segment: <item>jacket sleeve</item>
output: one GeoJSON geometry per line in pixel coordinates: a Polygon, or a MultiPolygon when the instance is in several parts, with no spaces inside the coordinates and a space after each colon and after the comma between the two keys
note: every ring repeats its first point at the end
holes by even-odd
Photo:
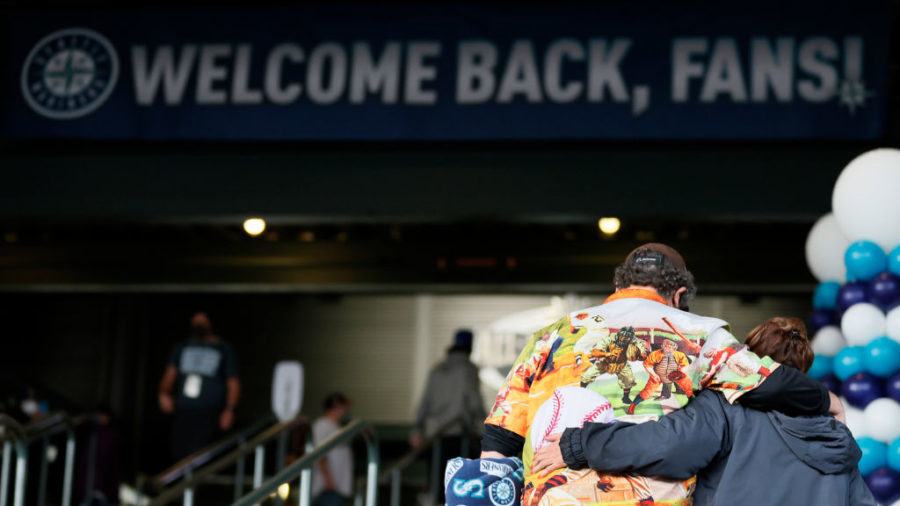
{"type": "Polygon", "coordinates": [[[740,404],[749,408],[764,411],[776,410],[791,416],[798,416],[823,415],[827,414],[830,406],[830,397],[826,388],[822,383],[791,367],[783,365],[772,372],[763,383],[753,390],[745,393],[739,400],[740,404]]]}
{"type": "Polygon", "coordinates": [[[869,488],[862,478],[858,468],[854,468],[851,474],[849,504],[856,506],[876,506],[876,502],[869,488]]]}
{"type": "Polygon", "coordinates": [[[662,418],[657,422],[634,424],[619,422],[610,424],[586,423],[583,429],[567,429],[560,442],[560,447],[567,465],[572,469],[584,468],[585,464],[594,470],[608,472],[631,472],[680,480],[690,478],[711,462],[730,445],[726,434],[727,422],[718,394],[711,392],[703,392],[685,408],[662,418]],[[577,462],[579,454],[583,456],[581,462],[577,462]]]}
{"type": "Polygon", "coordinates": [[[522,351],[510,371],[493,404],[484,423],[495,426],[518,435],[524,440],[527,436],[529,396],[531,385],[536,373],[543,365],[550,351],[550,346],[538,346],[541,337],[546,333],[552,333],[556,329],[571,325],[567,316],[549,326],[536,332],[532,338],[522,351]]]}
{"type": "Polygon", "coordinates": [[[481,443],[482,451],[495,451],[507,457],[518,456],[522,451],[524,446],[525,438],[515,433],[502,428],[496,425],[486,424],[481,443]]]}

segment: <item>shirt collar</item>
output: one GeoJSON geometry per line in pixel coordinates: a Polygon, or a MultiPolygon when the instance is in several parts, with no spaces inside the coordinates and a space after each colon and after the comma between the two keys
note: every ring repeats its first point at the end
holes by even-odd
{"type": "Polygon", "coordinates": [[[613,301],[621,299],[636,298],[651,300],[668,306],[669,304],[658,294],[649,290],[638,288],[629,288],[625,289],[622,289],[615,292],[604,300],[604,304],[613,301]]]}

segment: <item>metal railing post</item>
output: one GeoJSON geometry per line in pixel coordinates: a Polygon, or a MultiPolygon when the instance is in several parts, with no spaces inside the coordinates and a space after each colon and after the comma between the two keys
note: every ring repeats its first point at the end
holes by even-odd
{"type": "MultiPolygon", "coordinates": [[[[298,492],[298,506],[310,506],[311,502],[311,491],[312,471],[312,467],[308,467],[303,469],[300,474],[300,484],[298,492]]],[[[311,452],[314,448],[311,442],[308,441],[305,448],[305,454],[311,452]]]]}
{"type": "Polygon", "coordinates": [[[264,476],[265,448],[261,443],[255,448],[254,471],[254,476],[253,483],[254,489],[259,488],[262,484],[264,476]]]}
{"type": "Polygon", "coordinates": [[[8,497],[10,463],[11,459],[11,445],[9,441],[5,441],[3,444],[2,463],[2,469],[0,469],[0,506],[6,506],[8,497]]]}
{"type": "Polygon", "coordinates": [[[47,455],[49,448],[49,438],[45,435],[42,439],[41,450],[41,459],[39,479],[37,506],[44,506],[46,497],[47,478],[48,470],[48,460],[47,455]]]}
{"type": "Polygon", "coordinates": [[[402,471],[398,468],[396,468],[391,471],[391,489],[390,506],[400,506],[401,484],[402,471]]]}
{"type": "Polygon", "coordinates": [[[86,500],[90,499],[94,495],[95,472],[96,462],[97,440],[96,430],[92,430],[89,438],[88,457],[88,462],[86,472],[85,486],[86,500]]]}
{"type": "MultiPolygon", "coordinates": [[[[189,487],[184,490],[183,495],[183,506],[193,506],[194,494],[194,489],[191,487],[189,487]]],[[[185,474],[185,479],[190,480],[192,476],[190,468],[185,474]]]]}
{"type": "MultiPolygon", "coordinates": [[[[28,452],[25,433],[21,425],[8,415],[0,414],[0,426],[4,426],[4,435],[13,439],[7,439],[4,443],[4,469],[8,471],[8,465],[6,464],[9,460],[8,444],[14,446],[16,454],[16,471],[13,496],[13,506],[24,506],[26,477],[27,476],[28,452]],[[7,429],[15,434],[6,434],[7,429]]],[[[4,473],[4,477],[8,477],[8,473],[4,473]]],[[[7,492],[4,496],[8,496],[7,492]]]]}
{"type": "Polygon", "coordinates": [[[17,460],[15,484],[13,506],[24,506],[25,488],[27,469],[27,449],[24,442],[20,437],[16,442],[17,450],[17,460]]]}
{"type": "Polygon", "coordinates": [[[378,469],[379,467],[379,453],[377,437],[373,431],[369,431],[368,435],[364,433],[366,440],[368,462],[366,490],[366,506],[377,506],[378,469]]]}
{"type": "MultiPolygon", "coordinates": [[[[276,463],[275,467],[276,473],[281,471],[285,466],[285,461],[286,455],[288,431],[280,433],[277,441],[276,452],[276,463]]],[[[284,504],[284,501],[278,493],[275,497],[276,504],[284,504]]]]}
{"type": "Polygon", "coordinates": [[[71,502],[75,453],[76,449],[76,442],[75,433],[72,427],[67,427],[67,433],[65,463],[64,471],[62,499],[61,506],[70,506],[71,502]]]}
{"type": "Polygon", "coordinates": [[[439,488],[441,469],[441,453],[442,449],[441,438],[435,438],[432,449],[432,459],[430,477],[430,494],[432,498],[432,505],[438,505],[440,495],[439,488]]]}
{"type": "MultiPolygon", "coordinates": [[[[243,494],[243,492],[245,469],[245,457],[240,457],[235,464],[235,476],[234,499],[235,500],[239,499],[243,494]]],[[[238,447],[241,448],[245,445],[245,437],[240,437],[238,447]]]]}

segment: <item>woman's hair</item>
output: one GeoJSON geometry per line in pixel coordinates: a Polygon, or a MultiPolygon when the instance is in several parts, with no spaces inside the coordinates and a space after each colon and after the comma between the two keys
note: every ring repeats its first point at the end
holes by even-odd
{"type": "Polygon", "coordinates": [[[802,320],[792,317],[774,317],[760,324],[749,333],[745,342],[749,347],[751,351],[760,356],[767,356],[782,364],[790,366],[805,372],[809,370],[814,358],[814,353],[808,339],[805,326],[802,320]]]}

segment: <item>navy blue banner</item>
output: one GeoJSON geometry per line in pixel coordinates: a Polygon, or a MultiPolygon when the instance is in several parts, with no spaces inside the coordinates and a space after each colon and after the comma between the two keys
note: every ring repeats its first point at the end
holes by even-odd
{"type": "Polygon", "coordinates": [[[3,136],[13,138],[354,140],[531,139],[829,138],[872,139],[882,136],[887,96],[886,79],[891,16],[888,2],[865,0],[846,8],[829,7],[830,3],[732,2],[689,9],[668,1],[587,6],[368,6],[231,10],[136,10],[15,13],[7,18],[0,124],[3,136]]]}

